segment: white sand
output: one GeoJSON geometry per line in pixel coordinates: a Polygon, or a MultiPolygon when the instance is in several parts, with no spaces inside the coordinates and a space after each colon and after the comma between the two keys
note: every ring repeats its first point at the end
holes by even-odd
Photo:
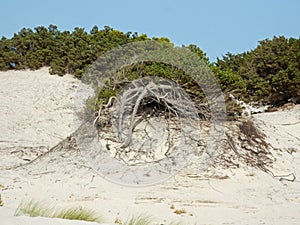
{"type": "Polygon", "coordinates": [[[258,114],[254,115],[254,120],[264,131],[268,135],[267,140],[275,147],[282,148],[273,154],[277,159],[273,169],[274,173],[280,175],[294,173],[297,178],[295,182],[281,181],[259,170],[247,167],[236,169],[224,170],[216,169],[216,175],[208,178],[189,167],[173,178],[161,184],[142,188],[131,188],[113,184],[100,177],[84,165],[78,154],[71,153],[53,163],[49,160],[59,156],[55,154],[48,156],[37,164],[22,170],[6,170],[5,167],[25,162],[51,147],[69,135],[76,127],[73,122],[73,98],[78,86],[78,81],[70,76],[61,77],[48,75],[47,68],[36,71],[6,72],[0,72],[0,123],[1,127],[0,140],[0,182],[1,196],[5,206],[0,208],[0,225],[17,224],[27,225],[52,224],[92,224],[82,222],[43,218],[15,217],[13,215],[15,209],[22,200],[33,199],[42,200],[61,206],[85,206],[94,210],[104,217],[107,223],[113,223],[117,218],[124,222],[132,215],[145,214],[153,216],[154,224],[167,224],[173,221],[191,224],[300,224],[300,105],[286,111],[258,114]],[[183,209],[187,212],[179,215],[173,212],[177,209],[183,209]],[[296,152],[290,154],[286,151],[294,148],[296,152]]]}

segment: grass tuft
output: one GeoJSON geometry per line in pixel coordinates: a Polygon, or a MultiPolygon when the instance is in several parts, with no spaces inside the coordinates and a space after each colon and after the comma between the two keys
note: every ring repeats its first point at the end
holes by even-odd
{"type": "Polygon", "coordinates": [[[142,215],[138,216],[135,216],[130,219],[130,220],[125,223],[127,225],[149,225],[152,221],[150,216],[147,216],[142,215]]]}
{"type": "Polygon", "coordinates": [[[15,216],[19,216],[24,215],[32,217],[36,217],[40,216],[41,217],[58,218],[72,220],[81,220],[91,222],[95,222],[99,223],[103,222],[103,221],[102,217],[98,215],[95,211],[83,208],[84,207],[76,207],[64,209],[58,209],[54,207],[51,207],[47,206],[48,204],[41,202],[32,200],[28,202],[22,202],[18,207],[15,213],[15,216]]]}

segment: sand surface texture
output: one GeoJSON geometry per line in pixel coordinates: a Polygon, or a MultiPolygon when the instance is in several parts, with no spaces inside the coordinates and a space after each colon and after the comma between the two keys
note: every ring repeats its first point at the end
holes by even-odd
{"type": "MultiPolygon", "coordinates": [[[[296,105],[290,109],[269,113],[255,114],[252,119],[266,135],[266,140],[277,149],[273,154],[276,160],[272,167],[273,175],[287,175],[292,174],[297,178],[292,182],[287,180],[293,175],[285,177],[288,179],[280,179],[262,171],[245,165],[235,169],[222,169],[217,167],[211,170],[209,174],[201,174],[191,165],[172,178],[160,184],[141,188],[134,188],[114,184],[102,178],[90,168],[82,159],[81,154],[69,146],[69,151],[54,151],[45,155],[38,160],[26,166],[13,169],[12,167],[25,164],[44,153],[70,135],[78,126],[74,117],[74,96],[78,93],[79,81],[69,75],[62,77],[49,75],[47,68],[35,71],[12,71],[0,73],[0,193],[4,206],[0,208],[0,225],[59,224],[97,224],[78,221],[67,221],[60,219],[17,217],[13,216],[15,210],[21,201],[34,199],[58,206],[83,206],[94,210],[104,217],[107,224],[112,224],[117,220],[125,222],[130,216],[144,214],[152,216],[154,224],[169,224],[174,221],[184,224],[285,224],[300,224],[300,106],[296,105]]],[[[85,90],[80,90],[85,95],[85,90]]]]}

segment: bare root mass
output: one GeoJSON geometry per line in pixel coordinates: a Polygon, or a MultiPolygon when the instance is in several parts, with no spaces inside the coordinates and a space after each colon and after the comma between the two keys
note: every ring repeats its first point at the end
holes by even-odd
{"type": "Polygon", "coordinates": [[[197,130],[196,122],[198,118],[197,110],[193,102],[180,86],[170,80],[154,77],[149,77],[140,79],[134,81],[125,87],[119,97],[112,97],[106,106],[100,105],[96,124],[101,135],[101,139],[106,141],[105,145],[107,150],[110,151],[113,157],[129,165],[156,162],[170,156],[174,149],[178,149],[184,144],[179,140],[184,138],[185,148],[192,146],[196,138],[197,130]]]}

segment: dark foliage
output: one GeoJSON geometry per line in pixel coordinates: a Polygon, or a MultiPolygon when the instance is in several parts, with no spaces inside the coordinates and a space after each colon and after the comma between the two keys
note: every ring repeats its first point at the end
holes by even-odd
{"type": "MultiPolygon", "coordinates": [[[[217,59],[217,63],[210,63],[204,52],[197,45],[182,46],[188,48],[198,56],[214,73],[226,98],[228,112],[232,115],[238,115],[242,109],[229,97],[230,93],[237,98],[249,101],[257,101],[277,106],[290,102],[300,103],[300,38],[287,38],[280,36],[271,40],[267,39],[259,42],[259,44],[254,50],[236,55],[229,53],[221,59],[217,59]]],[[[77,27],[72,31],[60,31],[54,24],[47,27],[40,26],[33,29],[23,28],[10,39],[3,37],[0,41],[0,71],[29,69],[35,70],[45,66],[50,67],[50,74],[57,74],[61,76],[68,73],[80,78],[89,66],[101,55],[115,47],[132,42],[146,40],[151,40],[146,35],[129,32],[125,33],[115,30],[108,26],[100,29],[95,25],[90,32],[77,27]]],[[[170,66],[160,63],[149,63],[145,62],[125,68],[125,79],[130,80],[136,79],[142,76],[157,76],[170,79],[182,85],[191,96],[202,97],[203,93],[197,84],[188,76],[181,71],[170,66]]],[[[107,89],[98,95],[106,100],[117,91],[107,89]]],[[[172,44],[166,37],[151,39],[172,44]]]]}
{"type": "Polygon", "coordinates": [[[235,55],[229,53],[221,59],[218,59],[216,65],[221,68],[222,71],[226,70],[230,70],[238,76],[242,78],[246,85],[246,94],[244,99],[258,101],[276,106],[282,105],[288,102],[300,103],[300,39],[292,38],[288,39],[282,36],[279,37],[275,37],[271,40],[267,39],[260,41],[258,46],[253,51],[235,55]]]}

